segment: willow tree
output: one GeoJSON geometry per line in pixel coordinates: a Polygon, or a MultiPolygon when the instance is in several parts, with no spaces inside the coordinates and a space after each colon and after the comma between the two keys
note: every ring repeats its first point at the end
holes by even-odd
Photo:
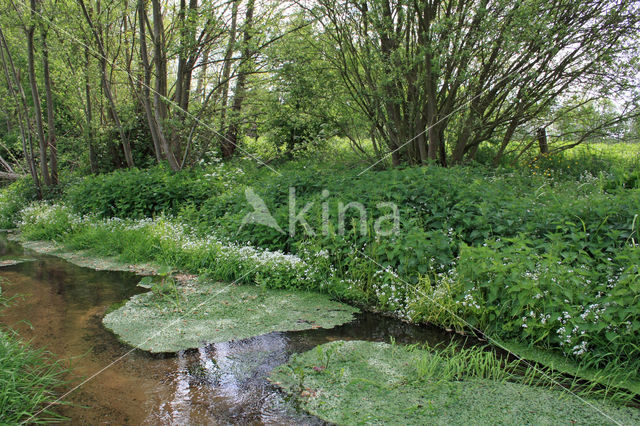
{"type": "Polygon", "coordinates": [[[503,155],[518,128],[540,117],[556,99],[573,91],[585,93],[599,89],[620,77],[612,63],[628,62],[630,49],[637,48],[638,26],[638,2],[633,0],[590,0],[578,2],[570,0],[528,0],[517,2],[505,0],[375,0],[357,1],[319,0],[307,10],[320,25],[330,42],[324,45],[323,54],[338,70],[354,101],[371,122],[378,136],[385,141],[394,165],[401,162],[422,163],[436,159],[442,164],[455,163],[474,156],[480,143],[491,141],[496,145],[497,156],[503,155]]]}

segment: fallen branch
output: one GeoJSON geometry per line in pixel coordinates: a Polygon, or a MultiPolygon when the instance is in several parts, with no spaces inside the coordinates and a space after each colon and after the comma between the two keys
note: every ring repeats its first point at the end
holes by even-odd
{"type": "Polygon", "coordinates": [[[22,178],[26,176],[26,175],[14,173],[4,172],[0,172],[0,179],[11,180],[17,180],[22,178]]]}

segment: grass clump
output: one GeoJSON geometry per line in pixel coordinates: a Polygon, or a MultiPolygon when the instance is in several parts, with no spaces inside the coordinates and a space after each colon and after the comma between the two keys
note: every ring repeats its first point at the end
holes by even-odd
{"type": "Polygon", "coordinates": [[[12,335],[4,331],[0,331],[0,424],[16,424],[28,419],[30,423],[45,423],[64,420],[61,416],[50,409],[39,411],[56,400],[57,396],[54,390],[60,387],[63,383],[64,369],[57,363],[44,351],[31,349],[23,344],[12,335]]]}
{"type": "Polygon", "coordinates": [[[305,410],[331,423],[344,424],[484,424],[617,424],[630,424],[640,422],[640,410],[589,399],[588,403],[565,392],[545,386],[527,386],[525,377],[514,373],[492,353],[476,349],[445,348],[442,352],[436,350],[359,341],[328,343],[293,358],[289,363],[274,370],[270,377],[272,381],[293,395],[305,410]]]}
{"type": "MultiPolygon", "coordinates": [[[[57,398],[56,390],[64,384],[63,378],[66,371],[58,361],[46,351],[33,349],[21,342],[15,334],[11,331],[0,329],[0,424],[16,424],[27,421],[31,424],[36,423],[45,423],[61,421],[65,419],[50,408],[44,409],[50,404],[56,402],[57,398]]],[[[0,306],[5,307],[8,301],[3,297],[0,287],[0,306]]]]}

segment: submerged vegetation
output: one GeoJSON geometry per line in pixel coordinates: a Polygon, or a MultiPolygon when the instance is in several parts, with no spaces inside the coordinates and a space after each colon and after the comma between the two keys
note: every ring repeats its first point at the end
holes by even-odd
{"type": "Polygon", "coordinates": [[[504,363],[492,352],[486,352],[481,348],[463,349],[454,347],[440,348],[421,348],[360,341],[329,342],[297,356],[272,372],[270,380],[294,396],[304,409],[331,423],[342,424],[379,424],[398,423],[416,425],[428,423],[433,424],[469,423],[478,424],[632,424],[640,421],[640,412],[631,408],[621,408],[606,402],[582,399],[570,393],[580,393],[577,386],[566,391],[556,384],[551,376],[544,377],[530,369],[518,374],[519,363],[504,363]]]}

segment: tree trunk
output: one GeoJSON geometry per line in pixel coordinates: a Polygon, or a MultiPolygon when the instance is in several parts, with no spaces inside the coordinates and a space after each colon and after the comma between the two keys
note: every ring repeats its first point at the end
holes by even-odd
{"type": "Polygon", "coordinates": [[[107,73],[107,58],[102,39],[96,28],[83,0],[78,0],[86,20],[94,36],[98,50],[101,75],[101,85],[108,102],[111,116],[119,132],[124,156],[128,167],[135,167],[132,155],[129,141],[119,117],[107,73]]]}
{"type": "Polygon", "coordinates": [[[159,135],[164,135],[162,127],[168,115],[168,111],[166,103],[167,99],[167,61],[165,49],[163,19],[160,0],[152,0],[153,17],[154,35],[153,33],[154,49],[154,56],[156,67],[156,78],[154,102],[154,117],[158,131],[158,141],[172,170],[179,170],[180,166],[166,138],[159,135]]]}
{"type": "MultiPolygon", "coordinates": [[[[51,180],[48,169],[46,143],[44,132],[41,105],[35,72],[34,45],[34,27],[32,26],[25,29],[27,38],[28,68],[28,72],[31,90],[32,98],[34,105],[34,112],[36,123],[36,128],[39,144],[40,171],[45,185],[51,186],[51,180]]],[[[31,16],[35,21],[36,9],[36,0],[31,0],[31,16]]]]}
{"type": "Polygon", "coordinates": [[[85,45],[85,88],[86,106],[85,110],[86,118],[86,128],[87,140],[89,147],[89,158],[91,171],[94,175],[98,171],[97,162],[97,156],[94,141],[92,110],[91,92],[90,75],[90,58],[88,45],[85,45]]]}
{"type": "Polygon", "coordinates": [[[548,148],[548,144],[546,130],[545,128],[539,128],[537,131],[537,136],[540,152],[542,154],[548,154],[549,150],[548,148]]]}
{"type": "Polygon", "coordinates": [[[236,84],[232,109],[232,115],[228,133],[226,139],[222,141],[222,154],[224,158],[229,158],[233,156],[237,147],[239,132],[239,122],[246,89],[247,68],[252,54],[250,43],[252,36],[252,31],[254,7],[255,0],[249,0],[247,6],[244,28],[243,44],[242,63],[239,70],[236,84]]]}
{"type": "Polygon", "coordinates": [[[111,86],[108,80],[107,71],[107,60],[103,58],[100,60],[102,83],[105,95],[109,104],[110,114],[119,132],[124,156],[128,167],[135,167],[135,164],[133,160],[130,143],[120,120],[115,101],[111,90],[111,86]]]}
{"type": "Polygon", "coordinates": [[[426,135],[426,131],[424,123],[422,119],[419,119],[415,130],[419,132],[419,136],[415,139],[418,146],[420,164],[426,164],[428,161],[428,155],[426,135]]]}
{"type": "Polygon", "coordinates": [[[138,7],[140,46],[140,53],[142,65],[144,72],[143,83],[141,86],[141,97],[151,135],[155,153],[158,163],[163,162],[162,149],[162,145],[159,139],[164,136],[159,133],[158,126],[151,108],[150,94],[151,74],[151,66],[149,62],[148,55],[146,37],[145,25],[146,17],[146,8],[144,0],[138,0],[138,7]]]}
{"type": "MultiPolygon", "coordinates": [[[[431,160],[436,160],[438,155],[440,144],[439,135],[435,125],[430,123],[428,130],[428,158],[431,160]]],[[[433,119],[429,121],[433,123],[433,119]]]]}
{"type": "Polygon", "coordinates": [[[47,144],[50,151],[49,155],[51,180],[52,185],[58,185],[57,146],[55,127],[54,106],[51,83],[49,64],[49,51],[47,43],[47,33],[43,26],[41,28],[42,43],[43,67],[45,90],[47,110],[47,144]]]}
{"type": "Polygon", "coordinates": [[[439,162],[442,167],[447,167],[447,160],[446,151],[444,130],[445,130],[446,124],[442,124],[438,126],[439,153],[439,162]]]}
{"type": "Polygon", "coordinates": [[[241,0],[233,0],[232,8],[231,23],[229,36],[229,40],[226,51],[223,64],[222,85],[222,92],[221,105],[222,105],[220,121],[220,133],[225,135],[226,129],[226,116],[228,104],[228,92],[229,92],[232,58],[236,41],[237,18],[238,6],[241,0]]]}
{"type": "Polygon", "coordinates": [[[21,84],[20,79],[13,62],[10,51],[2,30],[0,27],[0,61],[2,61],[5,75],[8,85],[9,94],[12,96],[16,104],[16,109],[18,116],[20,130],[21,134],[23,154],[37,191],[38,198],[41,198],[41,187],[33,155],[33,146],[30,131],[31,127],[28,108],[24,91],[21,84]],[[3,54],[6,50],[6,56],[3,54]]]}
{"type": "MultiPolygon", "coordinates": [[[[190,21],[192,16],[197,12],[198,5],[196,0],[189,0],[188,10],[187,11],[186,0],[180,0],[180,7],[178,15],[179,37],[179,44],[178,63],[174,96],[175,106],[173,116],[183,125],[188,114],[188,112],[191,90],[191,85],[193,69],[196,60],[195,53],[195,33],[190,21]]],[[[182,151],[182,146],[179,133],[183,130],[181,125],[180,128],[171,129],[170,145],[175,157],[180,158],[182,151]]]]}
{"type": "Polygon", "coordinates": [[[204,99],[204,95],[206,84],[207,73],[209,53],[208,47],[203,53],[202,62],[200,70],[198,74],[196,90],[195,100],[198,104],[202,103],[204,99]]]}
{"type": "Polygon", "coordinates": [[[458,164],[462,162],[465,153],[471,136],[474,125],[474,114],[476,110],[476,106],[475,102],[472,102],[471,108],[470,108],[461,130],[454,148],[452,153],[451,160],[452,164],[458,164]]]}
{"type": "Polygon", "coordinates": [[[180,48],[177,73],[175,94],[174,98],[179,107],[184,111],[188,111],[193,67],[193,56],[194,32],[189,21],[189,16],[197,11],[197,0],[189,0],[189,7],[187,12],[186,7],[186,0],[180,0],[179,22],[180,28],[180,48]]]}
{"type": "Polygon", "coordinates": [[[26,176],[18,174],[11,172],[0,172],[0,179],[11,180],[17,180],[22,178],[26,176]]]}

